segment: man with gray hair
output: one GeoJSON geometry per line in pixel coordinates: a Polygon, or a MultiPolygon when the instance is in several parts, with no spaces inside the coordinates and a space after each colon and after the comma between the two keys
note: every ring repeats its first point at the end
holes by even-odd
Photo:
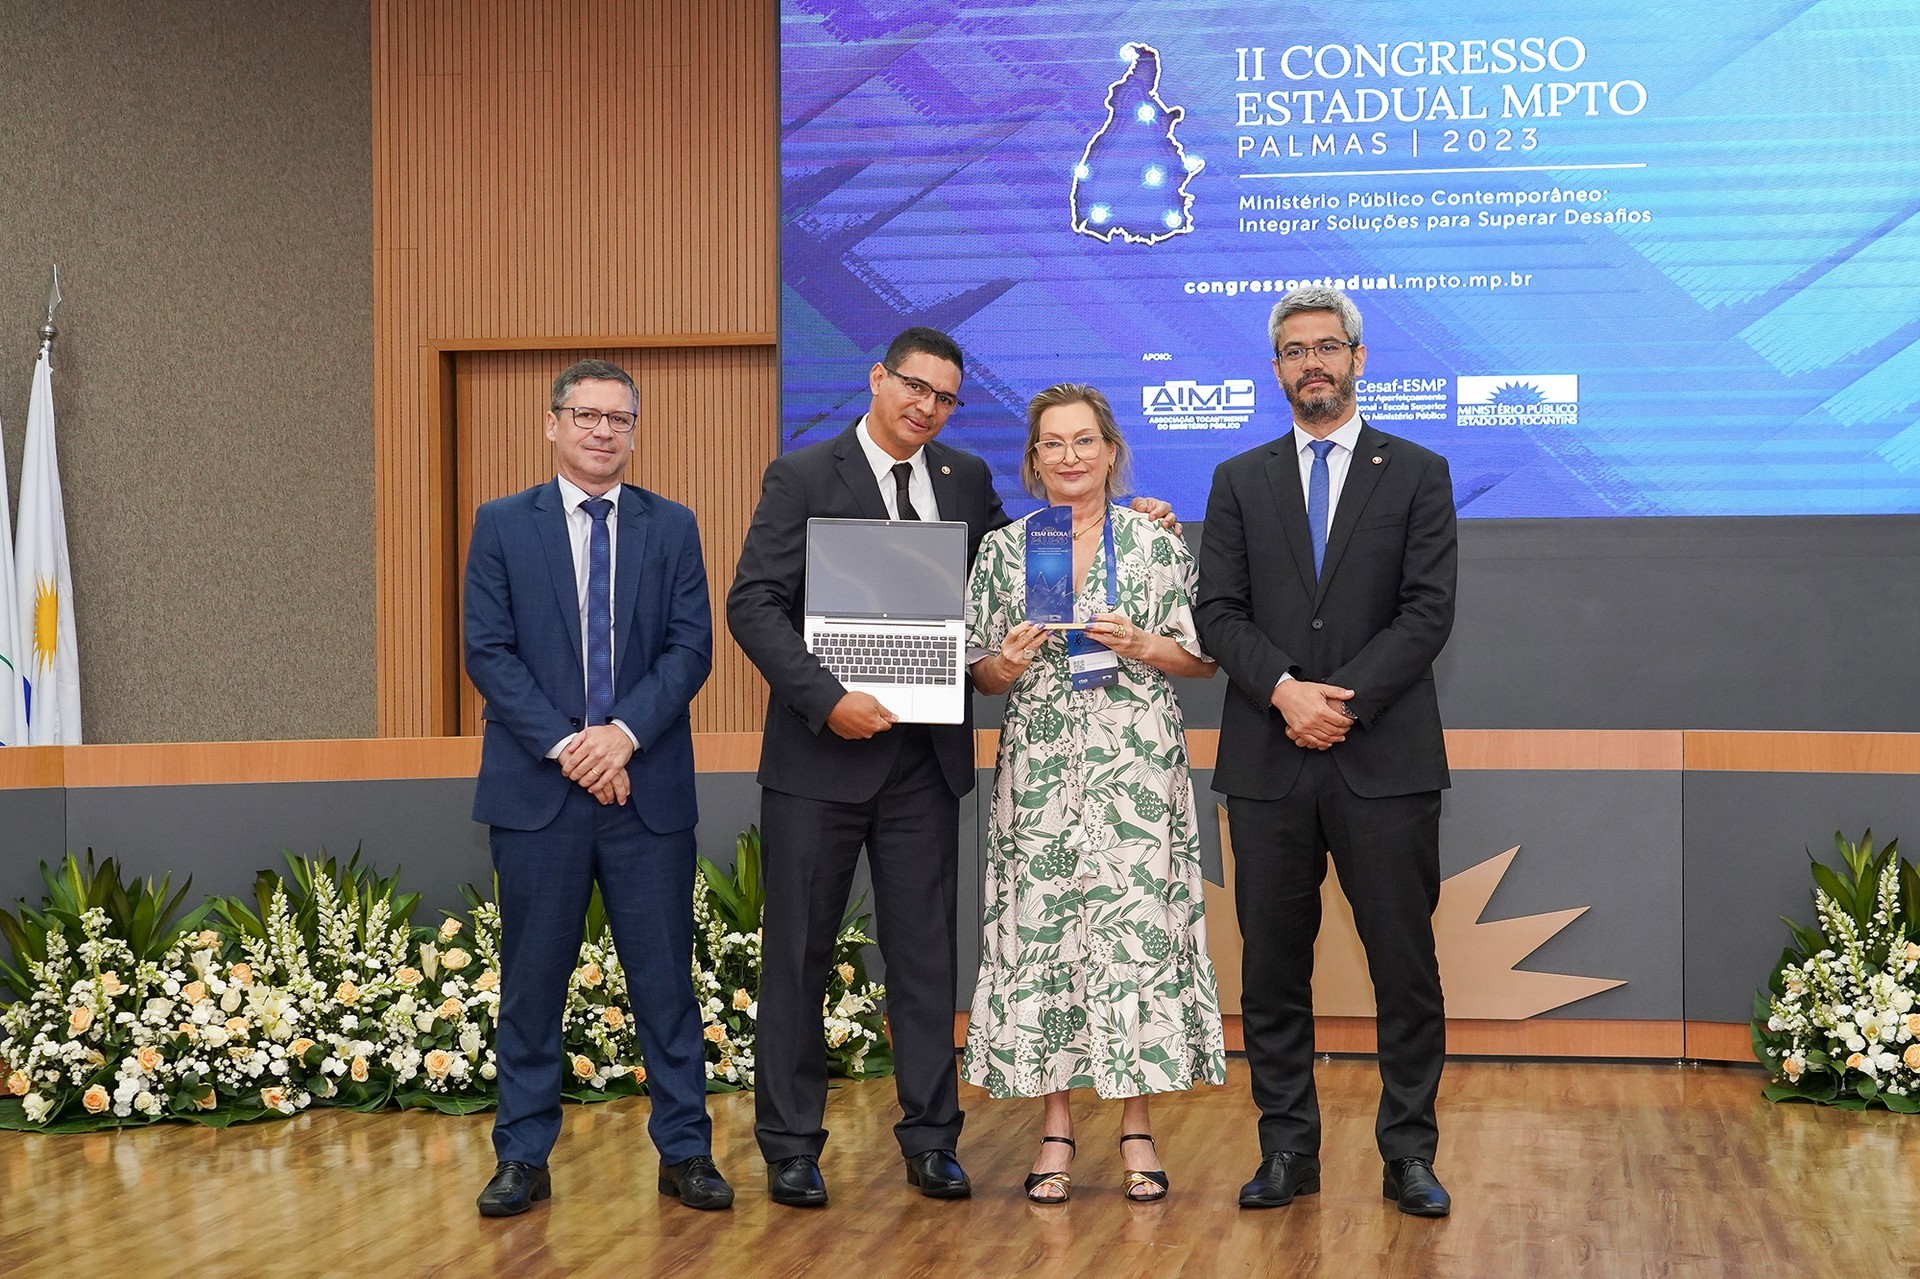
{"type": "Polygon", "coordinates": [[[1369,426],[1357,413],[1355,389],[1366,360],[1360,312],[1338,289],[1302,285],[1273,307],[1269,327],[1275,373],[1293,413],[1288,434],[1220,464],[1214,475],[1201,545],[1197,619],[1204,646],[1230,677],[1212,786],[1226,795],[1236,863],[1235,894],[1243,940],[1243,1027],[1259,1121],[1262,1164],[1239,1196],[1242,1208],[1279,1207],[1320,1188],[1320,1122],[1312,1070],[1314,1039],[1311,979],[1326,859],[1331,852],[1365,949],[1375,990],[1382,1092],[1376,1128],[1385,1195],[1411,1216],[1445,1216],[1451,1200],[1432,1170],[1437,1143],[1435,1104],[1445,1053],[1444,1007],[1430,920],[1439,896],[1438,822],[1448,771],[1432,668],[1453,626],[1457,547],[1452,486],[1444,457],[1369,426]]]}

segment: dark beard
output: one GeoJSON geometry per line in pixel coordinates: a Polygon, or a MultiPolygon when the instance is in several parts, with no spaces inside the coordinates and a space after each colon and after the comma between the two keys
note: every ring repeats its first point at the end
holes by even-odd
{"type": "Polygon", "coordinates": [[[1323,388],[1317,387],[1306,396],[1299,395],[1292,387],[1283,385],[1283,390],[1297,421],[1306,424],[1319,424],[1340,421],[1352,407],[1356,379],[1350,375],[1344,378],[1334,377],[1331,386],[1323,388]]]}

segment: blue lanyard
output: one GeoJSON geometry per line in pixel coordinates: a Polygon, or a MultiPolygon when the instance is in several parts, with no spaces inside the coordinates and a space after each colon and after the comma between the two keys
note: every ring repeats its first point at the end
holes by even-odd
{"type": "Polygon", "coordinates": [[[1106,600],[1108,611],[1116,610],[1118,602],[1115,552],[1111,514],[1112,507],[1110,503],[1106,508],[1103,524],[1103,548],[1105,559],[1106,600]]]}

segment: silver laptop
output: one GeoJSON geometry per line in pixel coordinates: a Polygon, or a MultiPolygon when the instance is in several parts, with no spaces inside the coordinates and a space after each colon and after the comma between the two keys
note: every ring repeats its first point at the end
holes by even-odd
{"type": "Polygon", "coordinates": [[[963,522],[899,521],[813,518],[808,521],[805,638],[808,648],[849,690],[869,692],[902,722],[963,723],[966,707],[964,601],[966,582],[967,525],[963,522]]]}

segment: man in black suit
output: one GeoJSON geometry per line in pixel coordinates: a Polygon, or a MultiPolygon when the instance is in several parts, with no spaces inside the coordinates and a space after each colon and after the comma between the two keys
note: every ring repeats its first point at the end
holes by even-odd
{"type": "Polygon", "coordinates": [[[1313,1080],[1312,966],[1327,853],[1333,856],[1366,953],[1375,990],[1382,1092],[1375,1134],[1384,1161],[1383,1192],[1409,1215],[1445,1216],[1451,1201],[1431,1168],[1438,1140],[1434,1108],[1445,1052],[1444,1008],[1430,919],[1439,896],[1438,819],[1449,772],[1431,667],[1452,629],[1457,557],[1455,514],[1448,466],[1442,456],[1366,425],[1355,409],[1355,385],[1365,363],[1360,314],[1339,290],[1303,285],[1276,304],[1269,325],[1276,374],[1294,415],[1292,432],[1220,464],[1214,476],[1202,541],[1197,619],[1204,644],[1230,677],[1213,784],[1227,799],[1236,864],[1235,896],[1244,943],[1243,1026],[1259,1123],[1262,1164],[1238,1200],[1246,1208],[1276,1207],[1319,1189],[1320,1122],[1313,1080]]]}
{"type": "Polygon", "coordinates": [[[562,1022],[592,888],[597,882],[623,966],[652,1099],[649,1131],[662,1157],[658,1189],[702,1210],[730,1207],[734,1194],[712,1161],[699,1007],[691,981],[696,810],[689,705],[710,671],[712,632],[706,576],[693,512],[621,478],[632,453],[639,396],[628,372],[604,360],[583,360],[563,371],[553,385],[544,431],[554,450],[556,479],[478,508],[468,557],[464,596],[465,668],[486,701],[484,746],[472,815],[489,826],[502,926],[497,1050],[500,1103],[493,1132],[498,1167],[478,1202],[482,1216],[515,1216],[552,1195],[547,1160],[561,1128],[562,1022]]]}
{"type": "Polygon", "coordinates": [[[909,1180],[931,1198],[966,1198],[971,1186],[954,1153],[962,1123],[953,1046],[959,800],[975,783],[971,711],[962,725],[899,725],[871,694],[846,689],[807,649],[803,638],[806,530],[809,517],[966,521],[969,564],[984,534],[1007,521],[984,460],[935,440],[959,401],[964,356],[950,337],[930,328],[911,328],[899,335],[868,374],[872,403],[865,417],[836,437],[780,457],[770,464],[728,599],[729,629],[771,686],[759,768],[766,891],[756,1062],[756,1129],[775,1201],[796,1206],[822,1206],[828,1198],[819,1169],[828,1070],[820,1005],[860,849],[868,849],[902,1117],[895,1129],[909,1180]]]}

